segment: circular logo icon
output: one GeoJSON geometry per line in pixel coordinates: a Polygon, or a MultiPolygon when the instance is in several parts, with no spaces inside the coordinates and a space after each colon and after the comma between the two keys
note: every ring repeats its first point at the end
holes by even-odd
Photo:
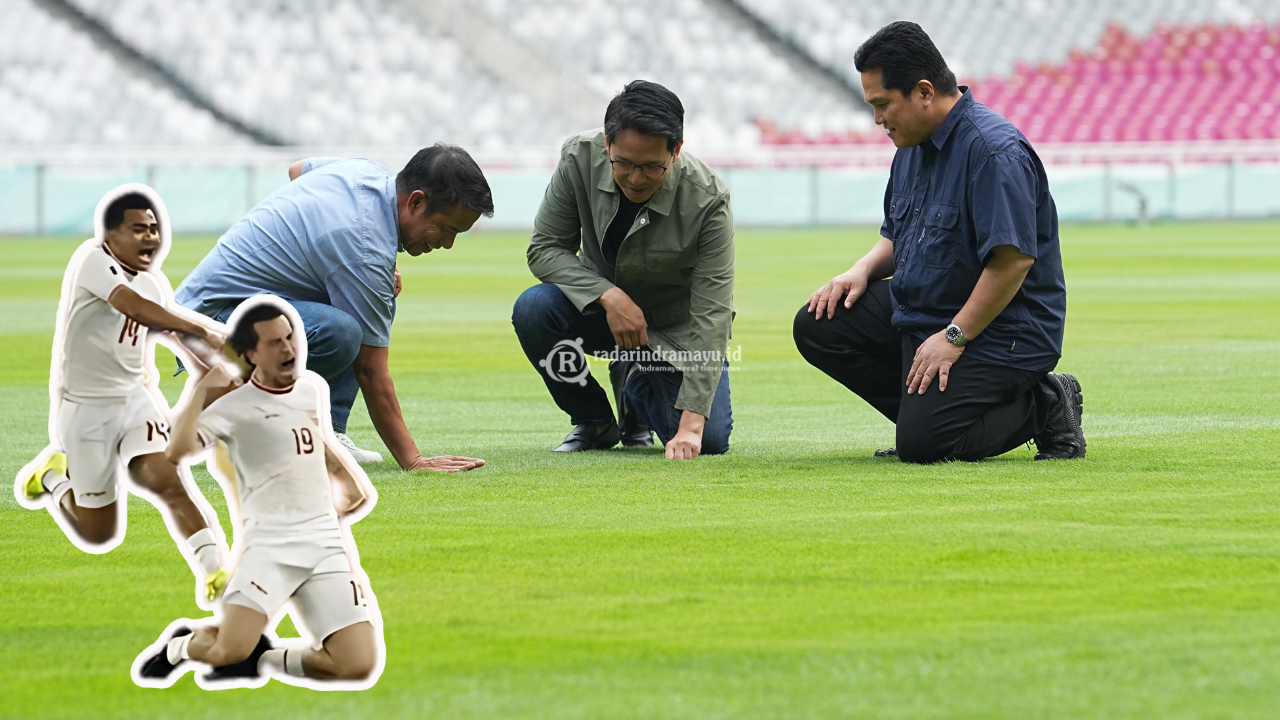
{"type": "Polygon", "coordinates": [[[544,369],[548,377],[558,382],[579,384],[586,387],[589,368],[582,345],[583,341],[582,337],[571,340],[561,340],[554,345],[545,359],[539,360],[538,364],[544,369]]]}

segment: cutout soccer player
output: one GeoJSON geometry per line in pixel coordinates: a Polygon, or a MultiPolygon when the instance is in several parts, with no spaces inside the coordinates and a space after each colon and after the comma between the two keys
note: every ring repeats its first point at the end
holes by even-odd
{"type": "Polygon", "coordinates": [[[305,336],[295,310],[279,299],[260,296],[245,302],[230,319],[230,343],[252,369],[249,379],[200,411],[206,395],[234,383],[220,366],[201,379],[176,417],[169,454],[174,460],[219,442],[225,443],[235,477],[222,479],[236,525],[235,548],[240,557],[213,624],[192,628],[190,621],[178,621],[134,662],[134,679],[140,685],[161,687],[173,684],[192,660],[214,667],[202,680],[222,684],[258,686],[269,676],[319,689],[362,688],[376,683],[384,657],[377,611],[347,526],[368,512],[376,501],[375,493],[357,464],[336,441],[329,418],[327,383],[318,375],[305,369],[305,336]],[[295,626],[311,641],[309,646],[275,646],[269,633],[289,601],[295,626]]]}
{"type": "Polygon", "coordinates": [[[206,351],[222,345],[224,338],[183,309],[173,310],[172,290],[160,267],[169,245],[168,218],[161,199],[146,185],[130,184],[115,189],[98,204],[96,237],[85,241],[71,258],[65,274],[54,341],[50,380],[50,433],[52,444],[19,474],[15,494],[28,509],[47,508],[75,545],[90,553],[105,553],[119,544],[124,535],[124,504],[118,490],[121,485],[146,497],[161,510],[173,538],[188,549],[188,561],[196,575],[198,603],[214,600],[226,583],[227,575],[220,565],[221,530],[207,520],[215,514],[191,481],[164,454],[169,439],[168,404],[158,390],[152,330],[177,332],[206,344],[206,351]]]}

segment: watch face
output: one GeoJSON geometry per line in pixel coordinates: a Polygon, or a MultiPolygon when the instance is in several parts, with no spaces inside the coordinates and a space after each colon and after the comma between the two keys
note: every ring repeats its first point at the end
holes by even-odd
{"type": "Polygon", "coordinates": [[[945,334],[946,340],[953,342],[961,337],[961,331],[959,327],[955,325],[951,325],[946,328],[945,334]]]}

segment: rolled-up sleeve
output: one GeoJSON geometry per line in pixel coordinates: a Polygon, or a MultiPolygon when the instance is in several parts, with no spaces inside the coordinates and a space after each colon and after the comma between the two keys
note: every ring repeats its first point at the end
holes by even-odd
{"type": "Polygon", "coordinates": [[[1004,245],[1014,246],[1022,255],[1037,257],[1037,209],[1038,183],[1035,170],[1029,158],[1018,154],[1000,153],[989,156],[974,173],[970,181],[971,214],[974,226],[977,253],[984,265],[995,248],[1004,245]]]}
{"type": "MultiPolygon", "coordinates": [[[[722,357],[728,346],[734,312],[732,302],[735,266],[733,218],[727,193],[720,204],[711,210],[700,232],[697,245],[698,255],[692,274],[690,289],[691,328],[689,349],[707,358],[722,357]]],[[[705,361],[702,366],[685,369],[674,407],[709,417],[715,392],[722,374],[722,361],[705,361]]]]}
{"type": "Polygon", "coordinates": [[[375,264],[359,262],[340,266],[331,273],[325,283],[332,306],[347,313],[359,322],[362,332],[361,344],[376,347],[388,347],[394,311],[394,269],[375,264]]]}
{"type": "Polygon", "coordinates": [[[880,231],[880,235],[885,238],[894,239],[894,231],[891,222],[891,211],[893,180],[893,174],[891,169],[889,178],[886,183],[886,187],[883,202],[883,219],[880,231]]]}
{"type": "Polygon", "coordinates": [[[345,159],[340,157],[316,157],[305,160],[301,168],[300,174],[305,174],[311,171],[332,163],[345,159]]]}
{"type": "Polygon", "coordinates": [[[582,264],[578,256],[581,245],[581,221],[573,180],[576,169],[573,158],[562,153],[561,160],[548,186],[534,221],[534,228],[527,254],[528,265],[533,275],[543,282],[556,284],[579,311],[583,311],[614,285],[603,277],[582,264]]]}

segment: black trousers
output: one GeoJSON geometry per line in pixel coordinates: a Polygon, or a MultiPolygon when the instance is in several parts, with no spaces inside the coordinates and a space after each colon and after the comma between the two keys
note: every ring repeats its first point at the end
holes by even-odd
{"type": "Polygon", "coordinates": [[[1041,384],[1047,372],[1026,371],[977,360],[965,354],[951,368],[946,392],[939,391],[936,378],[924,394],[906,395],[906,379],[921,340],[893,329],[891,322],[893,313],[888,280],[870,283],[865,294],[848,310],[840,303],[833,318],[817,319],[802,306],[794,321],[793,334],[799,352],[810,363],[857,394],[897,425],[896,449],[903,462],[928,463],[946,460],[978,460],[1007,452],[1023,444],[1041,432],[1057,399],[1051,388],[1041,384]]]}

